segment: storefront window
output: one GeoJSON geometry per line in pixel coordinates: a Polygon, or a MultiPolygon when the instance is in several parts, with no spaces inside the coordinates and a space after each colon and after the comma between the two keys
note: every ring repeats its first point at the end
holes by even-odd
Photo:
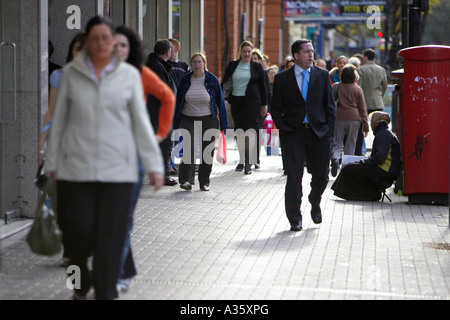
{"type": "Polygon", "coordinates": [[[180,1],[178,0],[173,0],[172,3],[172,38],[179,39],[180,37],[180,1]]]}
{"type": "Polygon", "coordinates": [[[111,17],[111,5],[110,0],[104,0],[104,4],[103,15],[104,17],[110,19],[111,17]]]}

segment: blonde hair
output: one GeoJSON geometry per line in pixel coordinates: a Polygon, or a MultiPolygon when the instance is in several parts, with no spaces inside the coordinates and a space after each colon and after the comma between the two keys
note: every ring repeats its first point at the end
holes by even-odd
{"type": "Polygon", "coordinates": [[[205,53],[201,52],[197,52],[193,53],[190,59],[190,63],[192,67],[192,62],[195,57],[200,56],[203,61],[205,65],[204,70],[207,71],[208,71],[207,66],[207,59],[205,53]]]}

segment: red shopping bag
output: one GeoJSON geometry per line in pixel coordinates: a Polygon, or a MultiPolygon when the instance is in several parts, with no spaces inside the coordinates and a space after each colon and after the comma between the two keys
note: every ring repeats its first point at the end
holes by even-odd
{"type": "Polygon", "coordinates": [[[227,160],[226,151],[227,153],[226,141],[226,137],[223,131],[222,131],[219,138],[219,143],[217,152],[216,157],[216,159],[219,163],[224,164],[225,164],[227,160]]]}

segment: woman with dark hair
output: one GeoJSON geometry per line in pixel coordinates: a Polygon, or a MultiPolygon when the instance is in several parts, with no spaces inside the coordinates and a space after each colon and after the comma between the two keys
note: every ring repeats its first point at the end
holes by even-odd
{"type": "Polygon", "coordinates": [[[367,136],[369,130],[369,126],[365,101],[362,90],[355,82],[357,75],[356,66],[349,64],[343,67],[341,75],[341,82],[332,85],[335,100],[337,100],[337,119],[334,131],[334,135],[332,143],[331,158],[331,173],[333,177],[336,177],[341,157],[343,151],[345,155],[354,155],[355,147],[359,129],[361,124],[363,133],[367,136]]]}
{"type": "Polygon", "coordinates": [[[94,286],[96,299],[114,299],[116,295],[116,285],[121,265],[122,254],[127,233],[133,187],[138,180],[138,154],[149,176],[150,185],[154,185],[156,190],[162,187],[164,166],[161,153],[146,111],[140,75],[136,68],[125,62],[120,61],[114,51],[115,46],[114,29],[108,20],[98,16],[91,19],[86,26],[86,48],[70,63],[64,67],[58,96],[45,165],[46,176],[57,180],[57,212],[63,214],[66,225],[64,237],[70,249],[71,264],[79,267],[80,275],[80,286],[75,286],[74,299],[85,299],[90,287],[94,286]],[[87,265],[88,255],[93,252],[93,268],[92,277],[87,265]]]}
{"type": "Polygon", "coordinates": [[[256,138],[259,129],[258,120],[262,109],[267,108],[268,100],[268,96],[266,78],[267,76],[260,63],[252,61],[252,56],[254,47],[252,43],[248,41],[243,41],[240,46],[240,58],[229,63],[225,71],[221,86],[226,89],[231,83],[231,94],[225,98],[231,105],[231,112],[235,125],[235,129],[242,129],[245,133],[237,135],[237,141],[240,157],[239,163],[236,168],[236,172],[244,170],[244,174],[251,174],[251,164],[257,163],[257,152],[256,150],[258,142],[256,138]],[[250,155],[254,161],[250,162],[250,155]],[[245,138],[249,138],[247,144],[245,138]]]}
{"type": "MultiPolygon", "coordinates": [[[[136,32],[129,28],[124,26],[120,26],[116,28],[115,38],[117,55],[119,59],[132,65],[140,71],[145,100],[149,94],[154,96],[161,101],[161,110],[169,114],[166,119],[167,125],[160,126],[160,128],[170,127],[172,117],[174,110],[175,97],[169,86],[163,81],[152,71],[147,66],[143,65],[144,57],[141,41],[136,32]]],[[[141,161],[138,156],[139,178],[138,182],[134,185],[130,210],[128,232],[125,243],[122,259],[122,263],[117,286],[117,292],[125,291],[129,287],[131,280],[137,273],[131,249],[130,237],[133,225],[134,213],[145,174],[145,171],[141,161]]],[[[162,141],[167,136],[168,131],[159,130],[155,136],[162,141]]]]}

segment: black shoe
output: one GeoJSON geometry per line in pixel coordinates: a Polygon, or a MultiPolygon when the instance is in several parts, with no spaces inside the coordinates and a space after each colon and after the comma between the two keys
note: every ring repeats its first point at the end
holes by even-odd
{"type": "Polygon", "coordinates": [[[257,163],[253,165],[255,166],[255,169],[260,169],[260,165],[261,164],[257,163]]]}
{"type": "Polygon", "coordinates": [[[165,181],[164,185],[167,186],[173,186],[178,184],[178,182],[172,178],[166,178],[165,181]]]}
{"type": "Polygon", "coordinates": [[[312,201],[310,196],[308,196],[308,199],[311,204],[312,208],[311,209],[311,217],[313,221],[315,224],[319,224],[322,222],[322,218],[320,204],[320,200],[318,201],[312,201]]]}
{"type": "Polygon", "coordinates": [[[209,185],[205,185],[200,188],[202,192],[203,191],[210,191],[210,189],[209,185]]]}
{"type": "Polygon", "coordinates": [[[238,164],[236,167],[235,171],[242,171],[244,169],[244,165],[242,164],[238,164]]]}
{"type": "Polygon", "coordinates": [[[332,159],[331,168],[331,173],[333,177],[336,177],[337,175],[339,165],[338,160],[332,159]]]}
{"type": "Polygon", "coordinates": [[[303,230],[302,225],[300,222],[299,224],[295,225],[291,225],[290,231],[298,232],[303,230]]]}
{"type": "Polygon", "coordinates": [[[250,164],[246,164],[245,167],[244,174],[248,175],[252,173],[251,170],[251,166],[250,164]]]}
{"type": "Polygon", "coordinates": [[[180,187],[181,188],[185,190],[190,191],[192,189],[192,185],[188,182],[185,182],[181,184],[180,187]]]}
{"type": "Polygon", "coordinates": [[[322,222],[322,218],[320,206],[319,204],[315,205],[312,205],[311,213],[311,217],[313,221],[315,224],[319,224],[322,222]]]}

